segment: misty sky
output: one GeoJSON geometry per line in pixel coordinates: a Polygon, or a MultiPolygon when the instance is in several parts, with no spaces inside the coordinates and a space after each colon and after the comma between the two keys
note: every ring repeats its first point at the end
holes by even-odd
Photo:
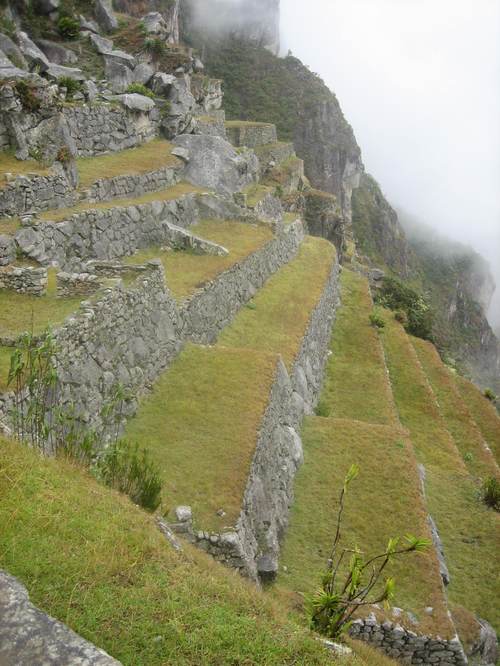
{"type": "Polygon", "coordinates": [[[305,3],[294,0],[282,0],[282,46],[293,51],[335,91],[361,146],[367,170],[375,176],[392,204],[405,209],[455,239],[469,243],[488,259],[499,287],[490,317],[500,325],[500,0],[309,0],[305,3]]]}

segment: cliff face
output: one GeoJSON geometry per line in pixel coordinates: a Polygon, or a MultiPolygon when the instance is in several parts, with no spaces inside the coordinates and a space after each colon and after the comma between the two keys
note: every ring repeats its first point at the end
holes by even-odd
{"type": "Polygon", "coordinates": [[[233,38],[211,41],[202,39],[197,43],[204,50],[205,64],[210,75],[224,80],[225,107],[228,118],[269,122],[276,124],[280,140],[293,141],[297,155],[304,160],[305,174],[315,188],[334,194],[337,198],[345,226],[349,228],[351,221],[351,196],[353,188],[357,187],[363,168],[360,150],[351,127],[345,119],[337,99],[320,78],[293,56],[278,58],[251,41],[245,42],[233,38]]]}

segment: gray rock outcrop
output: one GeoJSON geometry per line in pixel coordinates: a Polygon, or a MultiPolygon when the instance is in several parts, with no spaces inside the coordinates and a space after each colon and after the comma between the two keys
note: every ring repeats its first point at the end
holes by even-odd
{"type": "Polygon", "coordinates": [[[114,14],[111,0],[95,0],[95,14],[98,25],[106,32],[110,32],[118,27],[118,22],[114,14]]]}
{"type": "Polygon", "coordinates": [[[47,70],[49,66],[49,60],[45,54],[28,36],[24,31],[18,31],[17,36],[18,44],[23,56],[27,62],[29,67],[32,71],[36,70],[40,72],[43,72],[47,70]]]}
{"type": "Polygon", "coordinates": [[[27,590],[16,578],[0,570],[0,663],[4,666],[67,666],[71,665],[86,666],[121,666],[119,662],[75,633],[70,628],[41,611],[30,602],[27,590]]]}
{"type": "Polygon", "coordinates": [[[41,49],[51,63],[58,65],[74,64],[78,62],[78,57],[75,52],[55,42],[44,39],[36,39],[35,42],[37,46],[41,49]]]}
{"type": "Polygon", "coordinates": [[[175,144],[189,151],[189,160],[186,165],[185,178],[193,184],[210,188],[220,194],[230,195],[243,189],[257,180],[258,168],[258,160],[254,153],[250,151],[238,153],[233,146],[219,136],[195,135],[182,135],[175,139],[175,144]]]}

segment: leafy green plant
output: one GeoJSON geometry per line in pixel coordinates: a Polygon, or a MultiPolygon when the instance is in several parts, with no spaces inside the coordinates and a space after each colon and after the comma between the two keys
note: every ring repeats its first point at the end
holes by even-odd
{"type": "Polygon", "coordinates": [[[159,38],[147,38],[144,43],[144,47],[145,51],[149,53],[153,58],[160,58],[166,54],[167,49],[166,42],[159,38]]]}
{"type": "Polygon", "coordinates": [[[404,327],[408,326],[408,317],[405,311],[403,310],[397,310],[394,314],[394,316],[395,320],[402,324],[404,327]]]}
{"type": "Polygon", "coordinates": [[[66,88],[66,94],[68,99],[72,99],[75,93],[81,92],[82,88],[82,83],[70,77],[62,77],[58,79],[58,84],[59,88],[66,88]]]}
{"type": "Polygon", "coordinates": [[[136,93],[154,99],[155,97],[154,93],[148,88],[144,85],[139,83],[132,83],[127,87],[126,92],[130,94],[136,93]]]}
{"type": "Polygon", "coordinates": [[[484,482],[481,489],[481,498],[484,503],[489,507],[496,511],[500,511],[500,482],[498,478],[494,477],[488,477],[484,482]]]}
{"type": "Polygon", "coordinates": [[[430,544],[429,540],[409,535],[405,537],[405,543],[400,545],[400,538],[390,538],[384,552],[367,558],[357,546],[350,548],[341,548],[342,522],[345,499],[349,484],[359,475],[358,465],[352,465],[345,478],[340,495],[336,529],[331,552],[321,586],[308,600],[308,610],[311,628],[332,639],[338,639],[349,627],[354,613],[364,606],[380,603],[389,604],[394,595],[395,583],[393,578],[387,577],[380,588],[379,582],[386,568],[394,558],[424,551],[430,544]]]}
{"type": "Polygon", "coordinates": [[[415,336],[432,341],[433,337],[432,333],[433,315],[427,302],[421,295],[398,279],[385,276],[382,281],[382,285],[375,298],[376,302],[381,305],[399,313],[404,312],[407,318],[407,324],[403,324],[407,332],[415,336]]]}
{"type": "Polygon", "coordinates": [[[133,444],[123,439],[115,442],[103,452],[97,461],[96,470],[98,477],[107,485],[127,494],[133,502],[150,511],[156,511],[161,501],[162,482],[156,467],[149,458],[149,453],[145,450],[139,450],[138,444],[133,444]]]}
{"type": "Polygon", "coordinates": [[[57,28],[58,32],[63,39],[70,40],[74,40],[78,38],[80,30],[79,22],[75,19],[69,16],[64,15],[59,18],[57,22],[57,28]]]}
{"type": "Polygon", "coordinates": [[[492,389],[486,388],[483,393],[484,397],[488,399],[489,401],[494,402],[495,402],[497,398],[496,394],[491,390],[492,389]]]}
{"type": "Polygon", "coordinates": [[[383,329],[385,326],[385,322],[383,318],[376,312],[372,312],[369,317],[370,324],[374,327],[379,329],[383,329]]]}

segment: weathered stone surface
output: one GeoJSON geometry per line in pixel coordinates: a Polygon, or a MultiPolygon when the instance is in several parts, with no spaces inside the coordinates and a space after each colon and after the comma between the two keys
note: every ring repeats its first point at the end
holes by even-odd
{"type": "MultiPolygon", "coordinates": [[[[161,127],[163,132],[168,139],[184,132],[190,132],[193,127],[193,118],[196,107],[196,102],[190,90],[190,78],[186,76],[182,76],[173,80],[165,95],[170,103],[170,109],[168,115],[163,118],[161,127]]],[[[166,85],[166,80],[164,77],[161,82],[166,85]]]]}
{"type": "Polygon", "coordinates": [[[175,144],[189,151],[189,161],[186,166],[185,176],[188,181],[201,186],[208,187],[221,194],[229,195],[241,190],[257,180],[258,161],[254,153],[250,152],[238,153],[230,144],[220,137],[199,135],[182,135],[175,139],[175,144]]]}
{"type": "Polygon", "coordinates": [[[80,28],[82,30],[88,31],[95,34],[99,34],[100,30],[99,26],[95,21],[88,19],[81,15],[79,16],[80,28]]]}
{"type": "Polygon", "coordinates": [[[227,249],[222,246],[210,241],[205,240],[176,225],[165,221],[164,225],[169,233],[169,246],[178,249],[190,250],[196,253],[217,256],[227,256],[229,253],[227,249]]]}
{"type": "Polygon", "coordinates": [[[177,80],[175,76],[170,74],[167,74],[163,72],[157,72],[152,78],[150,85],[151,88],[156,95],[167,98],[173,86],[177,80]]]}
{"type": "Polygon", "coordinates": [[[4,34],[0,32],[0,49],[11,61],[17,67],[23,69],[28,69],[28,64],[17,44],[15,44],[11,38],[4,34]]]}
{"type": "Polygon", "coordinates": [[[59,272],[57,275],[57,294],[58,298],[84,297],[92,295],[100,289],[102,285],[97,275],[86,273],[73,273],[59,272]]]}
{"type": "Polygon", "coordinates": [[[124,93],[133,81],[133,73],[130,67],[112,58],[105,57],[105,75],[109,86],[114,93],[124,93]]]}
{"type": "Polygon", "coordinates": [[[277,133],[276,128],[273,124],[259,123],[246,123],[236,124],[228,123],[226,130],[229,141],[236,147],[247,147],[254,148],[260,146],[277,142],[277,133]]]}
{"type": "Polygon", "coordinates": [[[37,664],[48,666],[67,666],[72,663],[81,666],[119,666],[119,662],[108,655],[79,636],[66,626],[38,609],[30,602],[27,591],[18,580],[6,573],[0,571],[0,663],[5,666],[33,666],[37,664]]]}
{"type": "Polygon", "coordinates": [[[52,63],[50,63],[45,73],[49,79],[56,81],[62,78],[69,78],[78,81],[84,81],[86,78],[82,71],[77,68],[72,68],[52,63]]]}
{"type": "Polygon", "coordinates": [[[36,39],[35,42],[37,46],[41,49],[51,63],[58,65],[74,64],[78,62],[78,57],[76,53],[70,49],[66,48],[60,44],[44,39],[36,39]]]}
{"type": "Polygon", "coordinates": [[[102,55],[111,53],[113,51],[114,47],[113,41],[100,35],[92,33],[89,36],[90,41],[98,53],[102,55]]]}
{"type": "Polygon", "coordinates": [[[121,64],[126,66],[131,69],[135,68],[136,63],[136,59],[129,54],[121,50],[114,50],[105,53],[103,57],[104,57],[106,63],[113,62],[121,64]]]}
{"type": "Polygon", "coordinates": [[[157,12],[151,12],[141,18],[144,29],[148,34],[161,35],[166,35],[168,31],[167,24],[161,13],[157,12]]]}
{"type": "Polygon", "coordinates": [[[19,31],[17,34],[18,45],[31,71],[36,70],[42,72],[47,70],[49,66],[49,61],[47,57],[29,37],[25,32],[19,31]]]}
{"type": "Polygon", "coordinates": [[[144,85],[148,84],[151,80],[155,73],[154,68],[150,65],[146,63],[139,63],[133,71],[133,81],[144,85]]]}
{"type": "Polygon", "coordinates": [[[140,94],[136,93],[131,93],[118,96],[118,99],[123,106],[131,111],[148,112],[155,108],[155,102],[150,98],[140,94]]]}
{"type": "Polygon", "coordinates": [[[60,5],[60,0],[38,0],[37,5],[37,9],[42,13],[46,14],[50,14],[58,9],[60,5]]]}
{"type": "Polygon", "coordinates": [[[494,666],[497,662],[499,655],[497,635],[495,629],[486,621],[480,618],[476,618],[479,625],[479,634],[478,638],[474,643],[469,653],[471,659],[471,663],[478,666],[494,666]]]}
{"type": "Polygon", "coordinates": [[[15,260],[16,256],[16,245],[13,237],[5,234],[0,234],[0,266],[4,266],[10,264],[15,260]]]}
{"type": "Polygon", "coordinates": [[[447,586],[451,581],[450,574],[446,562],[443,544],[441,539],[435,522],[429,514],[428,521],[435,550],[438,559],[440,572],[444,585],[447,586]]]}
{"type": "Polygon", "coordinates": [[[95,0],[94,7],[97,22],[101,29],[107,32],[114,30],[118,27],[118,22],[113,12],[111,0],[95,0]]]}

